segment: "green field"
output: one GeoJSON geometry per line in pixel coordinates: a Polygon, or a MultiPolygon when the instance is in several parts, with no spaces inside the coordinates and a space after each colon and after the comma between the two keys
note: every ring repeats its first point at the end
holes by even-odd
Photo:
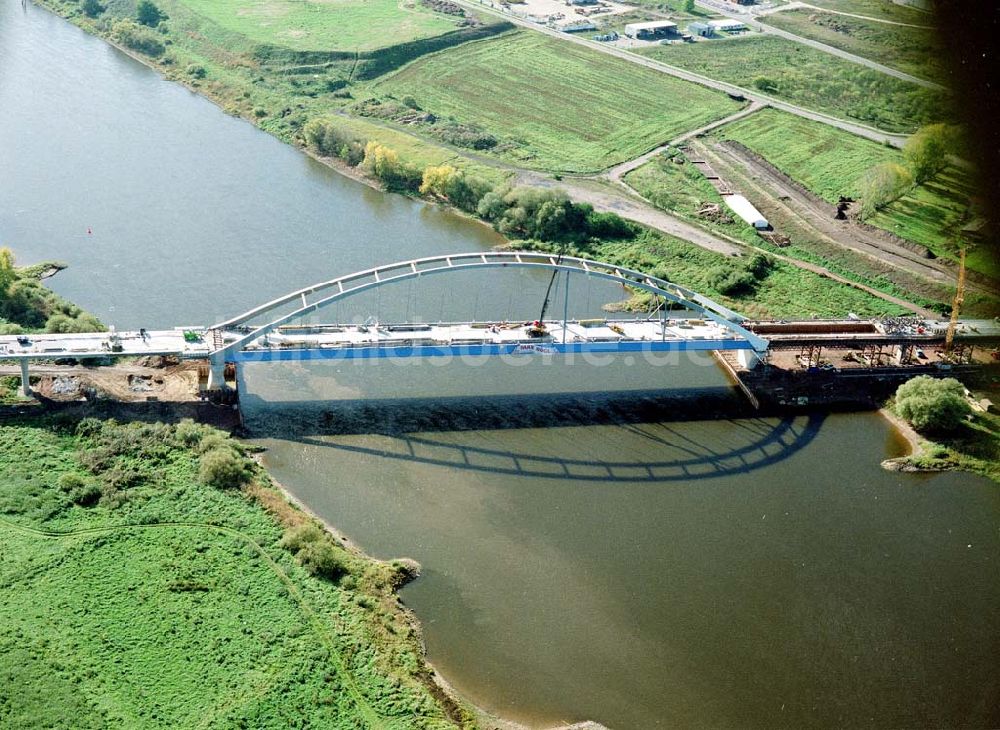
{"type": "Polygon", "coordinates": [[[895,3],[891,0],[810,0],[810,4],[826,9],[843,13],[851,13],[901,23],[925,26],[933,26],[933,15],[929,12],[895,3]]]}
{"type": "Polygon", "coordinates": [[[226,29],[256,41],[304,51],[343,50],[364,52],[443,34],[456,29],[456,19],[424,9],[416,2],[401,2],[397,0],[180,0],[183,4],[226,29]]]}
{"type": "Polygon", "coordinates": [[[902,154],[897,150],[832,127],[773,109],[765,109],[716,130],[711,134],[717,138],[734,140],[745,145],[828,202],[837,202],[840,196],[857,197],[859,189],[859,181],[867,169],[883,162],[901,162],[902,154]]]}
{"type": "MultiPolygon", "coordinates": [[[[868,168],[883,162],[903,162],[901,152],[820,123],[809,121],[774,109],[766,109],[712,132],[714,137],[740,142],[828,202],[836,202],[840,196],[858,197],[860,179],[868,168]]],[[[957,231],[967,220],[969,201],[975,192],[974,183],[968,172],[952,166],[947,168],[932,180],[914,189],[870,219],[869,223],[926,246],[939,256],[955,259],[958,253],[954,241],[957,231]]],[[[970,268],[992,276],[1000,274],[996,262],[986,252],[973,254],[968,262],[970,268]]]]}
{"type": "Polygon", "coordinates": [[[426,687],[419,640],[390,592],[395,568],[334,547],[348,572],[336,580],[314,576],[281,543],[283,532],[308,520],[275,491],[262,473],[244,490],[210,487],[199,481],[199,448],[233,449],[222,435],[190,424],[183,431],[162,424],[24,422],[0,425],[0,726],[12,728],[146,728],[245,727],[258,728],[455,727],[426,687]]]}
{"type": "Polygon", "coordinates": [[[714,280],[716,270],[741,266],[739,260],[706,250],[686,241],[647,229],[633,240],[601,242],[585,253],[597,259],[631,267],[694,289],[751,318],[799,318],[806,317],[841,318],[852,312],[864,316],[890,316],[906,313],[901,307],[854,288],[780,261],[774,263],[766,275],[749,290],[739,295],[725,295],[716,288],[714,280]]]}
{"type": "Polygon", "coordinates": [[[945,96],[789,40],[772,36],[753,35],[683,45],[651,46],[639,52],[668,64],[751,89],[757,89],[782,100],[839,117],[852,119],[891,132],[912,132],[919,126],[941,119],[945,96]]]}
{"type": "Polygon", "coordinates": [[[723,95],[607,55],[539,34],[519,31],[484,41],[466,44],[421,59],[373,86],[376,95],[411,96],[427,111],[478,125],[509,144],[505,157],[535,168],[579,172],[599,170],[642,153],[675,136],[738,110],[739,106],[723,95]]]}
{"type": "Polygon", "coordinates": [[[798,9],[767,15],[766,23],[809,39],[815,40],[922,78],[943,82],[947,80],[947,72],[942,66],[942,50],[934,32],[921,29],[872,21],[809,9],[798,9]]]}

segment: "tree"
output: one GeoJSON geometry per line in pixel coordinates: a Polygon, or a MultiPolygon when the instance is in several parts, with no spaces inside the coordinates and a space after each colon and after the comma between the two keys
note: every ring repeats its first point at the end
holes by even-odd
{"type": "Polygon", "coordinates": [[[970,412],[971,408],[965,396],[964,386],[955,378],[936,379],[925,374],[911,379],[898,388],[895,396],[896,408],[899,414],[919,431],[950,431],[956,429],[970,412]]]}
{"type": "Polygon", "coordinates": [[[0,248],[0,302],[8,296],[8,292],[11,285],[17,278],[14,255],[10,248],[0,248]]]}
{"type": "Polygon", "coordinates": [[[154,27],[158,26],[160,22],[167,19],[167,15],[160,10],[151,0],[140,0],[137,4],[136,18],[140,24],[150,27],[154,27]]]}
{"type": "Polygon", "coordinates": [[[455,181],[461,174],[456,168],[450,165],[441,165],[439,166],[428,166],[424,171],[421,185],[419,191],[421,195],[434,195],[445,199],[450,198],[449,191],[454,185],[455,181]]]}
{"type": "Polygon", "coordinates": [[[100,4],[98,0],[82,0],[81,4],[81,8],[85,15],[91,18],[95,18],[101,14],[105,8],[100,4]]]}
{"type": "Polygon", "coordinates": [[[866,218],[900,197],[913,183],[913,176],[902,166],[895,163],[882,163],[871,168],[866,172],[859,183],[859,187],[862,200],[861,213],[862,217],[866,218]]]}
{"type": "Polygon", "coordinates": [[[930,179],[946,166],[949,147],[953,145],[953,134],[945,124],[933,124],[920,129],[907,140],[903,148],[903,154],[915,183],[920,184],[930,179]]]}
{"type": "Polygon", "coordinates": [[[694,0],[685,0],[684,7],[685,12],[689,14],[695,12],[695,4],[694,0]]]}

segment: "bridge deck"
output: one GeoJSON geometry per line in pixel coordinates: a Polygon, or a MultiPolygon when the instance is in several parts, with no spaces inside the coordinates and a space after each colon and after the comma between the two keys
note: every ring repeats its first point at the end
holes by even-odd
{"type": "MultiPolygon", "coordinates": [[[[596,351],[749,349],[750,344],[719,324],[708,320],[670,318],[663,322],[648,319],[571,321],[547,321],[545,335],[532,338],[525,323],[453,323],[377,325],[315,325],[285,326],[246,346],[238,360],[290,359],[297,352],[340,352],[346,357],[405,357],[442,355],[460,353],[489,355],[532,351],[532,347],[555,352],[596,351]]],[[[110,333],[0,335],[0,360],[78,359],[119,356],[171,355],[186,359],[206,358],[223,343],[212,339],[212,331],[199,327],[147,331],[145,338],[137,331],[110,333]],[[185,331],[196,333],[198,341],[185,340],[185,331]]],[[[772,348],[793,347],[812,344],[855,346],[874,344],[934,343],[943,340],[946,322],[922,321],[896,330],[874,322],[869,332],[838,332],[831,322],[831,332],[816,331],[822,322],[775,323],[782,330],[765,334],[772,348]]],[[[957,330],[956,341],[991,346],[1000,343],[1000,324],[990,320],[964,320],[957,330]]],[[[237,338],[240,332],[226,332],[222,339],[237,338]]]]}
{"type": "Polygon", "coordinates": [[[121,346],[121,350],[113,349],[111,332],[90,333],[34,334],[20,336],[10,335],[0,336],[0,359],[30,360],[70,358],[81,359],[112,356],[172,355],[189,359],[207,358],[212,348],[203,336],[199,342],[186,342],[184,335],[185,329],[204,335],[203,328],[181,328],[172,330],[148,331],[145,338],[137,331],[115,333],[116,340],[121,346]]]}

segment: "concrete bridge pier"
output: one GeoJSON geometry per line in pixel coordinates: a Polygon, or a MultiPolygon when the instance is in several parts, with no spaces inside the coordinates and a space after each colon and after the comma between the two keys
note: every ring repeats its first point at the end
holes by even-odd
{"type": "Polygon", "coordinates": [[[737,351],[737,360],[742,367],[748,370],[753,370],[762,360],[762,354],[750,349],[741,349],[737,351]]]}
{"type": "Polygon", "coordinates": [[[220,358],[211,357],[209,360],[209,372],[207,386],[207,390],[225,390],[227,387],[225,377],[225,361],[220,358]]]}
{"type": "Polygon", "coordinates": [[[21,388],[22,392],[25,397],[30,397],[32,394],[29,377],[29,362],[26,358],[20,360],[21,378],[21,388]]]}

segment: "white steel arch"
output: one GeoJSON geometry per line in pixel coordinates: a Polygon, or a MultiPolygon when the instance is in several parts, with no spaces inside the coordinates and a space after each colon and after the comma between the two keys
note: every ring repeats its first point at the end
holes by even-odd
{"type": "Polygon", "coordinates": [[[210,355],[213,362],[220,363],[245,346],[279,327],[351,296],[388,284],[429,275],[475,269],[496,268],[536,268],[554,271],[564,271],[616,282],[649,292],[690,309],[723,326],[750,343],[755,351],[762,353],[768,349],[768,341],[740,325],[746,320],[743,316],[696,292],[663,279],[611,264],[574,257],[543,253],[522,251],[518,252],[481,252],[446,255],[403,261],[350,274],[292,292],[232,318],[214,325],[209,329],[220,334],[237,332],[239,336],[219,347],[210,355]],[[300,304],[297,308],[262,325],[248,325],[252,321],[283,308],[292,303],[300,304]],[[311,301],[310,296],[318,294],[322,296],[311,301]]]}

